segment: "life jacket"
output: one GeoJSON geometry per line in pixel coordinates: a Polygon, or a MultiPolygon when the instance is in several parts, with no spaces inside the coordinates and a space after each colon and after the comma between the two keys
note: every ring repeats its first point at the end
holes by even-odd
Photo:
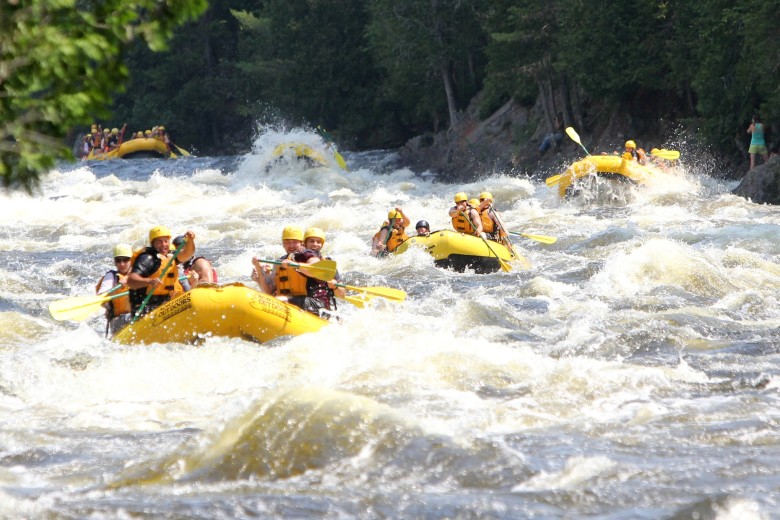
{"type": "MultiPolygon", "coordinates": [[[[114,298],[107,303],[111,304],[109,311],[108,319],[127,313],[131,312],[131,306],[128,294],[123,296],[114,298]]],[[[105,274],[112,273],[114,281],[112,287],[121,284],[124,286],[116,290],[111,294],[119,293],[127,290],[126,283],[126,275],[121,275],[115,270],[110,270],[105,274]]],[[[105,275],[98,283],[96,287],[96,294],[100,293],[102,283],[105,278],[105,275]]]]}
{"type": "Polygon", "coordinates": [[[466,211],[467,212],[460,212],[456,215],[452,217],[452,225],[455,230],[465,234],[473,235],[477,236],[478,233],[475,227],[466,216],[472,208],[470,205],[466,211]]]}
{"type": "MultiPolygon", "coordinates": [[[[151,294],[155,296],[160,296],[169,297],[174,293],[182,293],[183,289],[178,279],[178,271],[177,266],[180,262],[174,258],[173,262],[168,269],[162,282],[151,294]]],[[[160,278],[164,269],[172,257],[173,251],[166,255],[159,254],[153,247],[147,247],[136,250],[131,258],[130,263],[134,266],[136,259],[142,254],[151,254],[155,259],[155,271],[146,277],[150,278],[160,278]]],[[[131,297],[136,293],[149,294],[148,288],[131,291],[131,297]]]]}
{"type": "Polygon", "coordinates": [[[490,208],[488,207],[483,210],[480,214],[483,230],[487,235],[493,235],[496,231],[496,227],[495,223],[489,214],[490,208]]]}
{"type": "MultiPolygon", "coordinates": [[[[184,271],[184,275],[187,276],[189,275],[195,262],[200,259],[208,260],[202,256],[194,256],[189,260],[188,260],[182,264],[184,271]]],[[[218,283],[218,277],[216,269],[212,266],[212,274],[214,282],[212,283],[218,283]]],[[[212,263],[209,261],[210,265],[212,263]]]]}
{"type": "MultiPolygon", "coordinates": [[[[308,277],[298,272],[293,267],[282,265],[278,265],[276,269],[275,279],[276,283],[276,294],[290,296],[308,296],[307,285],[308,277]]],[[[294,260],[295,253],[284,256],[279,259],[280,262],[288,258],[294,260]]]]}
{"type": "Polygon", "coordinates": [[[636,160],[638,157],[636,150],[637,149],[632,149],[634,150],[630,152],[628,151],[624,151],[621,155],[622,158],[627,161],[636,160]]]}
{"type": "Polygon", "coordinates": [[[380,229],[374,236],[374,238],[379,239],[382,229],[388,229],[389,236],[386,236],[386,251],[391,252],[395,250],[400,244],[409,238],[404,229],[399,230],[394,228],[390,230],[389,221],[385,221],[380,228],[380,229]]]}

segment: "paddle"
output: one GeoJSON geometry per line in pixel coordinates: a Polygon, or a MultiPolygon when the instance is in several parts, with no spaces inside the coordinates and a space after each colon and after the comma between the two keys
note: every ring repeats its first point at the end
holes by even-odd
{"type": "Polygon", "coordinates": [[[338,165],[344,170],[348,170],[346,162],[339,152],[335,148],[333,145],[332,147],[333,139],[321,126],[317,126],[316,131],[323,139],[328,147],[332,150],[335,159],[338,165]]]}
{"type": "MultiPolygon", "coordinates": [[[[500,265],[501,269],[505,272],[511,271],[511,266],[499,257],[491,247],[486,239],[479,234],[479,238],[481,238],[490,252],[496,257],[500,265]]],[[[459,213],[462,215],[475,231],[477,231],[476,227],[469,217],[465,213],[461,212],[459,213]]]]}
{"type": "MultiPolygon", "coordinates": [[[[112,300],[129,294],[129,291],[113,294],[112,293],[124,285],[118,284],[109,290],[96,296],[81,296],[71,297],[53,302],[49,305],[49,311],[53,318],[58,321],[82,321],[92,316],[105,303],[112,300]]],[[[182,276],[179,280],[185,280],[187,276],[182,276]]]]}
{"type": "MultiPolygon", "coordinates": [[[[78,296],[52,302],[49,306],[49,311],[53,319],[60,321],[68,320],[75,321],[82,321],[88,318],[92,315],[105,303],[109,301],[129,294],[127,290],[123,292],[115,294],[104,293],[94,296],[78,296]]],[[[121,285],[116,286],[121,288],[121,285]]]]}
{"type": "Polygon", "coordinates": [[[587,155],[591,155],[582,143],[579,136],[575,130],[571,127],[567,127],[565,130],[566,134],[576,143],[582,147],[586,154],[587,155]]]}
{"type": "Polygon", "coordinates": [[[172,145],[178,150],[181,155],[189,157],[191,154],[177,145],[171,142],[172,145]]]}
{"type": "Polygon", "coordinates": [[[667,160],[675,160],[679,159],[680,155],[680,151],[673,150],[659,149],[653,148],[651,151],[651,155],[667,160]]]}
{"type": "Polygon", "coordinates": [[[520,257],[514,249],[514,247],[508,236],[508,232],[501,216],[494,208],[492,204],[489,204],[488,209],[488,213],[493,215],[497,223],[499,230],[499,236],[501,239],[501,233],[503,233],[503,238],[506,242],[507,247],[509,250],[516,258],[520,257]]]}
{"type": "Polygon", "coordinates": [[[291,262],[285,263],[281,261],[267,260],[257,260],[258,263],[263,263],[279,265],[287,265],[294,268],[301,268],[316,271],[310,275],[314,278],[324,281],[331,281],[335,277],[337,266],[335,261],[323,259],[311,264],[303,264],[291,262]]]}
{"type": "MultiPolygon", "coordinates": [[[[579,136],[575,130],[571,127],[567,127],[565,130],[567,135],[576,143],[581,146],[585,153],[589,156],[591,155],[582,143],[579,136]]],[[[565,174],[560,174],[549,177],[545,181],[546,185],[550,187],[557,185],[565,174]]]]}
{"type": "MultiPolygon", "coordinates": [[[[183,249],[187,242],[186,237],[174,251],[171,257],[165,266],[159,278],[160,281],[162,281],[173,263],[180,252],[183,249]]],[[[149,291],[138,310],[133,317],[131,324],[136,322],[141,315],[143,311],[154,292],[154,290],[149,291]]]]}
{"type": "Polygon", "coordinates": [[[517,232],[513,231],[509,231],[510,234],[521,236],[546,244],[552,244],[558,241],[556,237],[541,235],[536,235],[517,232]]]}
{"type": "Polygon", "coordinates": [[[374,299],[377,296],[365,293],[358,296],[344,296],[344,300],[359,308],[364,308],[365,304],[374,299]]]}
{"type": "Polygon", "coordinates": [[[406,299],[406,294],[403,290],[387,287],[359,287],[338,283],[334,283],[335,286],[344,288],[346,289],[381,297],[395,301],[402,301],[406,299]]]}

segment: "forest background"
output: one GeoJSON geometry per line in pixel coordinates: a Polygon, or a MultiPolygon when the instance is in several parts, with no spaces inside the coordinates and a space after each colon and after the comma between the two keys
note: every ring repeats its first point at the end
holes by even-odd
{"type": "MultiPolygon", "coordinates": [[[[556,112],[583,135],[598,135],[621,119],[620,131],[635,137],[657,137],[681,127],[736,166],[744,160],[749,137],[745,132],[752,115],[759,112],[772,129],[780,119],[780,12],[772,2],[753,0],[635,0],[629,3],[592,0],[213,0],[176,0],[169,17],[177,23],[188,21],[172,30],[167,51],[142,39],[129,39],[118,44],[120,62],[126,64],[126,81],[108,86],[106,109],[79,115],[85,129],[93,119],[113,127],[127,123],[129,132],[164,123],[178,145],[209,155],[247,152],[258,128],[279,123],[327,128],[342,149],[394,149],[419,136],[463,136],[463,127],[495,116],[496,112],[521,109],[525,115],[503,123],[511,135],[512,155],[521,156],[538,147],[538,137],[551,130],[556,112]]],[[[125,0],[124,6],[161,2],[125,0]]]]}

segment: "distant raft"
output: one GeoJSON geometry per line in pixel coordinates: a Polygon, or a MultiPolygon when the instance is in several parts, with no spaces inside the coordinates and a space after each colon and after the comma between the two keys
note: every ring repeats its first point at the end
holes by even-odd
{"type": "Polygon", "coordinates": [[[239,283],[224,285],[200,285],[167,302],[119,331],[112,339],[118,343],[127,345],[159,343],[197,343],[210,336],[239,338],[262,343],[284,336],[293,336],[316,331],[329,322],[292,305],[239,283]]]}
{"type": "Polygon", "coordinates": [[[277,145],[271,154],[275,158],[281,158],[285,156],[291,156],[304,161],[310,166],[320,166],[331,167],[334,163],[341,169],[347,170],[347,166],[342,156],[335,150],[332,151],[332,159],[329,159],[325,152],[318,150],[307,144],[301,143],[290,142],[277,145]]]}
{"type": "Polygon", "coordinates": [[[503,261],[508,262],[518,261],[519,264],[525,266],[529,265],[526,259],[520,255],[516,255],[508,248],[502,244],[491,240],[484,240],[479,237],[447,229],[433,232],[428,236],[414,236],[401,243],[392,253],[397,254],[402,254],[412,247],[418,247],[423,249],[433,256],[435,265],[461,272],[472,268],[476,273],[483,274],[495,272],[501,269],[499,258],[503,261]]]}
{"type": "Polygon", "coordinates": [[[654,174],[653,170],[632,160],[628,161],[620,156],[612,155],[593,155],[572,163],[563,174],[548,178],[546,182],[548,186],[558,185],[558,193],[563,199],[568,193],[569,189],[577,179],[591,175],[610,176],[618,176],[623,179],[639,184],[645,183],[651,180],[654,174]]]}
{"type": "Polygon", "coordinates": [[[88,160],[108,160],[122,158],[126,159],[139,158],[177,158],[176,154],[172,154],[165,143],[162,140],[154,138],[137,138],[123,142],[116,149],[103,153],[95,154],[93,150],[86,158],[88,160]]]}

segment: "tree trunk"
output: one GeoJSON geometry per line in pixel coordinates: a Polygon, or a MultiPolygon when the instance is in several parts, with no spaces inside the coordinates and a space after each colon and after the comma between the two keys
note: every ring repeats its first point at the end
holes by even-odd
{"type": "Polygon", "coordinates": [[[454,94],[454,90],[450,74],[446,65],[441,65],[441,72],[445,90],[450,120],[450,130],[456,129],[458,122],[458,118],[457,107],[454,94]]]}

